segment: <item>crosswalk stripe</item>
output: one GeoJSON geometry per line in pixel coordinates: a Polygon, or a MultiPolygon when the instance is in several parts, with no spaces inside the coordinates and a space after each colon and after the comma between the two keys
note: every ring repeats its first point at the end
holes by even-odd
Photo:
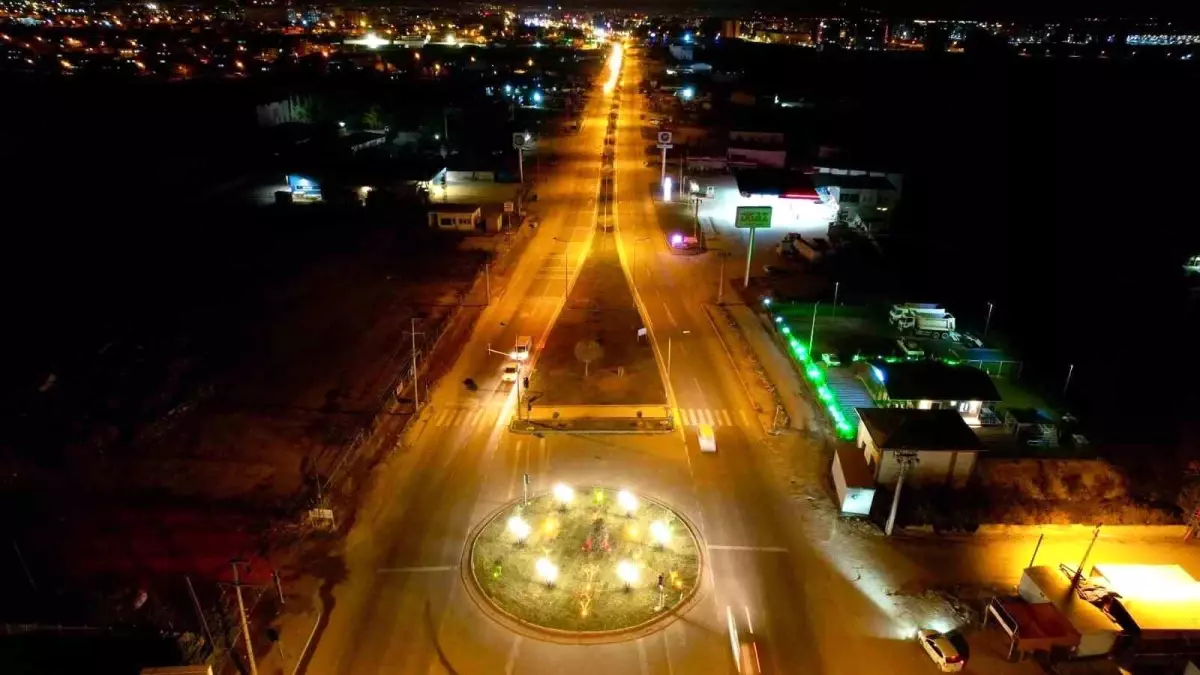
{"type": "Polygon", "coordinates": [[[705,409],[701,411],[704,417],[704,422],[710,426],[715,426],[714,420],[710,410],[705,409]]]}
{"type": "Polygon", "coordinates": [[[451,411],[447,410],[443,410],[438,412],[434,419],[435,426],[439,427],[444,426],[445,419],[451,411]]]}
{"type": "Polygon", "coordinates": [[[727,426],[733,426],[731,418],[729,414],[726,410],[720,410],[719,412],[722,418],[723,423],[727,426]]]}
{"type": "Polygon", "coordinates": [[[695,409],[687,409],[688,424],[694,426],[698,424],[698,417],[695,409]]]}

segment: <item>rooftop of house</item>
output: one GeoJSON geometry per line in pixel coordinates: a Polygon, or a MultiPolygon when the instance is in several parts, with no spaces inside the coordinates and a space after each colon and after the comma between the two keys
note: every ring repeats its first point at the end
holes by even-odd
{"type": "Polygon", "coordinates": [[[872,441],[882,450],[961,451],[981,450],[983,446],[958,413],[952,410],[930,410],[887,408],[858,408],[857,410],[872,441]]]}
{"type": "Polygon", "coordinates": [[[984,401],[993,402],[1003,400],[990,377],[983,371],[967,365],[950,365],[940,361],[928,361],[874,362],[870,365],[883,376],[879,379],[891,400],[968,401],[984,401]]]}

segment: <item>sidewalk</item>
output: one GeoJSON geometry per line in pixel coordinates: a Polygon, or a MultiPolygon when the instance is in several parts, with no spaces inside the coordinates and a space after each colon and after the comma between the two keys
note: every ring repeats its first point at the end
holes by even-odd
{"type": "Polygon", "coordinates": [[[807,390],[787,356],[779,351],[754,312],[745,304],[725,304],[725,308],[733,319],[742,335],[746,340],[767,377],[776,388],[776,392],[789,418],[791,428],[813,432],[823,430],[823,426],[815,414],[805,394],[807,390]]]}

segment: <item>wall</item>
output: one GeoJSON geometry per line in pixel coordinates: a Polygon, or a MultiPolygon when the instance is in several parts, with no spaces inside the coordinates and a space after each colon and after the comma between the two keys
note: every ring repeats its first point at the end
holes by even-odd
{"type": "Polygon", "coordinates": [[[786,162],[786,151],[780,150],[765,150],[730,147],[727,152],[729,162],[748,162],[761,167],[785,168],[786,162]]]}
{"type": "MultiPolygon", "coordinates": [[[[955,487],[964,487],[973,472],[978,453],[973,451],[954,452],[950,451],[920,451],[918,455],[918,463],[915,468],[909,475],[909,481],[920,484],[943,484],[949,479],[955,487]]],[[[894,485],[897,481],[901,467],[893,452],[880,452],[867,432],[864,424],[860,420],[857,444],[874,475],[877,483],[884,485],[894,485]]]]}

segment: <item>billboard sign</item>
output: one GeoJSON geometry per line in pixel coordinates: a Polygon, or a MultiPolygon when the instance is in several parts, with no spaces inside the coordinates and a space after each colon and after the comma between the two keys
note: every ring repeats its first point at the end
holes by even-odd
{"type": "Polygon", "coordinates": [[[735,223],[735,227],[744,229],[763,228],[770,228],[771,224],[772,208],[768,206],[738,206],[736,212],[735,223]]]}

